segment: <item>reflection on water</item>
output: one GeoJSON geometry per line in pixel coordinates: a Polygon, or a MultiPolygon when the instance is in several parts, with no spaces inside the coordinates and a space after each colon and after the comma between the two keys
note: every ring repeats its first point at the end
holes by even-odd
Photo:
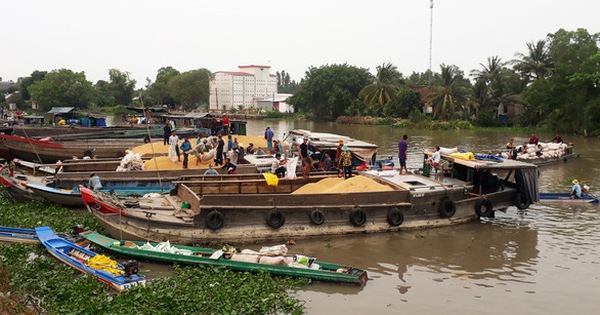
{"type": "MultiPolygon", "coordinates": [[[[597,314],[596,294],[600,289],[600,253],[596,245],[600,242],[600,211],[598,205],[567,205],[535,204],[528,210],[520,211],[513,207],[491,219],[454,227],[391,234],[359,235],[300,241],[290,250],[315,256],[320,260],[338,262],[368,270],[371,279],[364,288],[316,283],[295,293],[306,302],[309,314],[382,314],[386,313],[467,314],[597,314]]],[[[261,135],[266,126],[271,126],[278,136],[294,128],[302,128],[322,132],[338,133],[379,144],[379,156],[397,156],[397,143],[404,133],[409,136],[409,169],[421,167],[423,149],[435,146],[454,147],[476,151],[500,150],[511,137],[518,143],[526,141],[530,134],[493,131],[424,131],[395,129],[388,126],[341,125],[306,121],[265,121],[249,121],[248,133],[261,135]]],[[[572,141],[581,157],[564,163],[540,167],[540,190],[545,191],[569,191],[570,185],[566,179],[575,178],[592,187],[590,192],[598,194],[600,190],[597,179],[600,175],[600,140],[596,138],[564,137],[566,141],[572,141]]],[[[539,134],[541,140],[553,138],[554,134],[539,134]]]]}

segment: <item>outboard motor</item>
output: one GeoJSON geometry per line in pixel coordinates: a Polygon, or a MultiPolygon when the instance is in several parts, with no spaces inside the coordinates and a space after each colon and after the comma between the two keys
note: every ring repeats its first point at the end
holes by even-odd
{"type": "Polygon", "coordinates": [[[139,270],[139,266],[138,268],[139,263],[135,260],[129,260],[125,262],[124,261],[123,265],[125,273],[128,276],[130,276],[134,274],[137,274],[139,270]]]}

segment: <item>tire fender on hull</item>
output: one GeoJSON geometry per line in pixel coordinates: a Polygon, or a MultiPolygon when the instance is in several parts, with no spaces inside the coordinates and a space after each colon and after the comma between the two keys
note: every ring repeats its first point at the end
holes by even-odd
{"type": "Polygon", "coordinates": [[[223,227],[225,222],[224,215],[220,212],[216,210],[211,211],[213,212],[208,213],[205,222],[206,227],[212,230],[217,230],[223,227]]]}
{"type": "Polygon", "coordinates": [[[285,224],[285,217],[283,213],[279,210],[277,209],[273,209],[268,212],[266,221],[268,226],[272,228],[277,229],[281,227],[285,224]]]}
{"type": "Polygon", "coordinates": [[[359,208],[352,210],[349,216],[350,222],[355,226],[359,227],[365,224],[367,220],[367,216],[364,210],[363,210],[359,208]]]}
{"type": "Polygon", "coordinates": [[[323,211],[319,209],[314,209],[316,210],[312,210],[309,215],[310,221],[315,225],[322,225],[325,221],[325,215],[323,211]]]}
{"type": "Polygon", "coordinates": [[[479,199],[475,204],[475,210],[476,214],[480,217],[490,217],[492,216],[494,211],[493,209],[493,205],[491,201],[487,199],[479,199]]]}
{"type": "Polygon", "coordinates": [[[389,209],[387,216],[387,219],[388,223],[392,226],[399,226],[403,223],[404,219],[404,216],[402,210],[396,207],[389,209]]]}
{"type": "Polygon", "coordinates": [[[456,210],[456,206],[455,206],[454,202],[447,197],[440,198],[440,202],[438,210],[441,216],[445,218],[450,218],[455,215],[456,210]]]}
{"type": "Polygon", "coordinates": [[[529,199],[522,191],[518,191],[515,196],[515,201],[514,199],[515,205],[516,207],[521,210],[527,209],[530,205],[531,203],[529,199]]]}

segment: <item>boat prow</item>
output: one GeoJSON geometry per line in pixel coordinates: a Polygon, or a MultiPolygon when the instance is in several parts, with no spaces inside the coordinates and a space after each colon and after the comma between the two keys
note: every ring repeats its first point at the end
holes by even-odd
{"type": "Polygon", "coordinates": [[[53,232],[51,228],[47,227],[37,227],[35,231],[40,241],[54,257],[66,264],[84,273],[93,275],[106,284],[119,291],[125,290],[137,285],[144,285],[146,281],[145,278],[137,274],[137,266],[132,267],[116,264],[116,267],[108,269],[104,268],[93,268],[92,261],[98,254],[59,237],[53,232]]]}

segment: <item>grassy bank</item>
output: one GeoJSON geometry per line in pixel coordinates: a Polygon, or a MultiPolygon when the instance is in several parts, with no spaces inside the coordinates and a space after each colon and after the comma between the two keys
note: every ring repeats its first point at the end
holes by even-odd
{"type": "MultiPolygon", "coordinates": [[[[107,286],[90,276],[82,274],[48,255],[43,245],[6,244],[0,243],[0,314],[36,314],[44,312],[48,314],[251,314],[303,314],[303,301],[290,296],[289,291],[309,282],[287,278],[273,278],[266,274],[235,273],[221,268],[175,268],[173,276],[150,281],[146,287],[136,287],[131,290],[115,295],[107,286]]],[[[103,231],[90,214],[67,209],[57,206],[39,202],[16,203],[2,190],[0,196],[0,225],[27,228],[43,225],[48,225],[56,231],[68,231],[72,225],[81,224],[92,230],[103,231]]]]}

